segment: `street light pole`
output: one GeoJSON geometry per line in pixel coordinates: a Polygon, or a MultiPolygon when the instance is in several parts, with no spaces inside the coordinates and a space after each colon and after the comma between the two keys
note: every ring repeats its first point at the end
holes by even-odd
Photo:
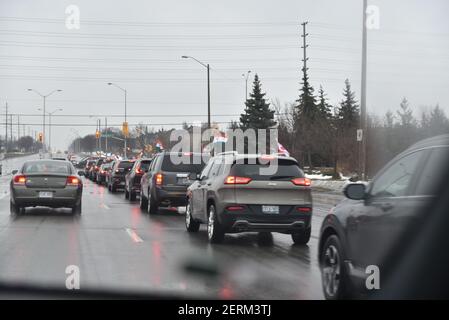
{"type": "MultiPolygon", "coordinates": [[[[124,117],[125,115],[125,122],[127,125],[127,90],[121,87],[114,83],[109,82],[108,85],[112,85],[118,88],[124,92],[124,96],[125,112],[124,117]]],[[[127,157],[127,138],[125,133],[124,135],[124,154],[125,160],[127,157]]]]}
{"type": "Polygon", "coordinates": [[[45,127],[46,105],[46,98],[56,92],[60,92],[62,91],[61,89],[57,89],[51,92],[46,95],[41,94],[39,91],[29,88],[28,91],[32,91],[34,92],[43,98],[43,120],[42,139],[42,143],[45,149],[45,137],[46,139],[45,131],[45,127]]]}
{"type": "MultiPolygon", "coordinates": [[[[51,112],[45,112],[44,110],[44,117],[46,113],[47,116],[48,114],[49,120],[49,142],[48,147],[51,152],[52,148],[51,146],[52,130],[52,126],[51,119],[52,115],[56,113],[56,112],[63,111],[62,107],[57,109],[51,112]]],[[[38,110],[41,110],[39,107],[38,110]]],[[[44,136],[46,135],[44,134],[43,134],[44,136]]]]}
{"type": "Polygon", "coordinates": [[[251,70],[248,70],[246,74],[245,73],[241,75],[245,78],[245,101],[248,100],[248,81],[249,75],[251,72],[251,70]]]}
{"type": "Polygon", "coordinates": [[[198,63],[200,64],[207,69],[207,89],[208,107],[208,128],[211,128],[211,123],[210,104],[210,66],[209,64],[205,64],[202,62],[193,57],[189,56],[183,56],[180,58],[186,59],[190,59],[194,60],[198,63]]]}

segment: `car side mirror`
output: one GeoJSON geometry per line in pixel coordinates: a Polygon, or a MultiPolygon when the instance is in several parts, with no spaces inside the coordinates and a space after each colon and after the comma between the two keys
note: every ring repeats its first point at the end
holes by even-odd
{"type": "Polygon", "coordinates": [[[354,200],[362,200],[366,198],[366,185],[362,183],[351,183],[347,185],[346,185],[343,191],[344,195],[348,198],[354,200]]]}
{"type": "Polygon", "coordinates": [[[18,172],[18,170],[16,169],[12,170],[11,173],[12,175],[16,175],[18,172]]]}
{"type": "Polygon", "coordinates": [[[190,173],[189,176],[189,180],[200,180],[200,175],[196,173],[190,173]]]}
{"type": "Polygon", "coordinates": [[[80,176],[84,176],[84,171],[78,171],[78,175],[80,176]]]}

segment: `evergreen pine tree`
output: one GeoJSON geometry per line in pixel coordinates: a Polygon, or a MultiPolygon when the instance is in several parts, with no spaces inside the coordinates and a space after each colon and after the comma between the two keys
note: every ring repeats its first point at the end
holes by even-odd
{"type": "Polygon", "coordinates": [[[257,74],[254,76],[253,89],[249,99],[245,103],[246,107],[244,113],[241,114],[240,118],[241,128],[245,130],[249,128],[256,129],[267,129],[275,125],[276,123],[274,120],[274,110],[270,110],[270,104],[266,102],[265,97],[266,93],[262,93],[260,80],[257,74]]]}
{"type": "Polygon", "coordinates": [[[316,99],[314,95],[314,88],[310,85],[309,80],[307,73],[307,70],[303,70],[302,86],[301,91],[300,97],[297,101],[298,104],[296,108],[297,116],[305,121],[312,122],[317,117],[318,111],[316,104],[316,99]]]}
{"type": "Polygon", "coordinates": [[[320,117],[325,119],[329,119],[332,117],[331,108],[330,104],[327,101],[326,95],[321,85],[320,84],[320,88],[318,92],[318,100],[319,98],[318,106],[318,110],[320,117]]]}
{"type": "Polygon", "coordinates": [[[338,119],[339,117],[341,127],[352,128],[358,127],[359,123],[359,107],[355,99],[355,93],[351,89],[350,81],[347,78],[345,81],[345,88],[343,92],[344,97],[340,104],[340,108],[338,114],[338,119]]]}

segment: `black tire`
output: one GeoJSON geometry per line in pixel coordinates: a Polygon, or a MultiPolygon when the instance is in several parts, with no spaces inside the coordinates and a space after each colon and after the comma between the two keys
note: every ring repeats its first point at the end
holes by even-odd
{"type": "Polygon", "coordinates": [[[185,219],[185,223],[187,231],[192,233],[194,232],[198,232],[200,227],[200,223],[198,221],[194,220],[191,214],[191,200],[189,199],[187,204],[186,206],[185,219]]]}
{"type": "Polygon", "coordinates": [[[111,185],[111,187],[110,191],[113,193],[115,193],[117,189],[116,188],[114,185],[111,185]]]}
{"type": "Polygon", "coordinates": [[[22,208],[18,206],[11,201],[10,202],[10,212],[11,214],[15,214],[17,215],[21,213],[22,213],[22,208]]]}
{"type": "Polygon", "coordinates": [[[128,189],[125,187],[125,199],[129,199],[130,198],[128,189]]]}
{"type": "Polygon", "coordinates": [[[151,196],[150,189],[148,192],[148,196],[147,203],[148,201],[147,210],[149,214],[156,214],[158,211],[159,203],[158,203],[150,198],[152,198],[151,196]]]}
{"type": "Polygon", "coordinates": [[[216,215],[216,211],[215,207],[212,203],[208,209],[208,220],[207,229],[209,242],[217,244],[222,242],[224,239],[225,233],[223,228],[221,224],[220,224],[216,215]]]}
{"type": "Polygon", "coordinates": [[[300,232],[291,234],[292,239],[294,243],[294,244],[301,245],[305,245],[309,242],[311,235],[311,229],[309,226],[309,228],[304,231],[306,232],[300,232]]]}
{"type": "Polygon", "coordinates": [[[81,214],[82,212],[82,201],[80,200],[78,204],[73,207],[72,208],[72,214],[81,214]]]}
{"type": "Polygon", "coordinates": [[[136,192],[130,191],[129,194],[129,200],[131,201],[135,201],[136,199],[136,192]]]}
{"type": "Polygon", "coordinates": [[[140,204],[140,208],[142,211],[146,211],[148,206],[148,202],[146,197],[142,194],[142,192],[141,190],[139,204],[140,204]]]}
{"type": "Polygon", "coordinates": [[[269,246],[273,244],[273,236],[271,232],[259,232],[257,236],[257,241],[260,246],[269,246]]]}
{"type": "Polygon", "coordinates": [[[347,299],[351,298],[350,291],[350,284],[344,261],[346,259],[344,250],[339,239],[336,235],[331,235],[326,240],[320,255],[320,267],[322,278],[322,282],[323,294],[327,300],[332,300],[347,299]]]}

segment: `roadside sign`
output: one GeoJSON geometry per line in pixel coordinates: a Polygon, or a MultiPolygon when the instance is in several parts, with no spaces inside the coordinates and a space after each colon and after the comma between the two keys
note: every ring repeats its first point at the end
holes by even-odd
{"type": "Polygon", "coordinates": [[[363,130],[361,129],[357,129],[357,141],[360,142],[363,140],[363,130]]]}

